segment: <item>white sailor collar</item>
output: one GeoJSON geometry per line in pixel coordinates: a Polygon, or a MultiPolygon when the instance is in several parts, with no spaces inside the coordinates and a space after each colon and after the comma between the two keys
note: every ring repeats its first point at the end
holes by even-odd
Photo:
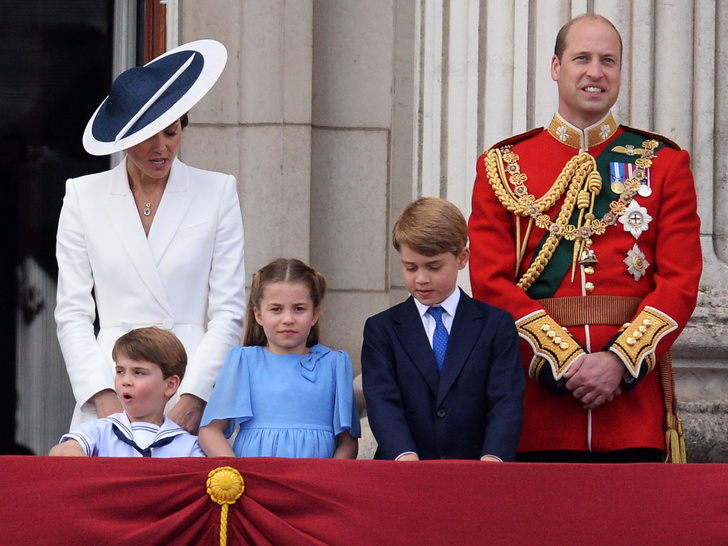
{"type": "MultiPolygon", "coordinates": [[[[126,412],[120,412],[109,416],[103,419],[117,426],[124,436],[133,441],[135,440],[132,429],[132,424],[127,416],[126,412]]],[[[164,421],[155,436],[153,442],[166,438],[184,434],[185,430],[171,420],[165,415],[164,421]]]]}

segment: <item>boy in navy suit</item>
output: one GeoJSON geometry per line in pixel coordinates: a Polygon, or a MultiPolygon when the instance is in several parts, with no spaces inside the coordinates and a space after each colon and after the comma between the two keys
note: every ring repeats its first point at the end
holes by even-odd
{"type": "Polygon", "coordinates": [[[369,424],[379,445],[374,458],[400,461],[443,458],[514,461],[521,430],[525,381],[519,353],[519,340],[512,316],[507,312],[471,298],[457,287],[458,272],[467,265],[469,256],[467,223],[459,209],[450,202],[435,198],[422,198],[408,205],[395,223],[391,242],[400,255],[405,286],[412,296],[404,302],[368,319],[365,326],[361,361],[369,424]]]}

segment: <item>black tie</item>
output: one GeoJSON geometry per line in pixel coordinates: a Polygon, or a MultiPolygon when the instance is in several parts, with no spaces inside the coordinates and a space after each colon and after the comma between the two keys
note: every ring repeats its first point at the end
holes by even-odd
{"type": "Polygon", "coordinates": [[[122,441],[135,449],[142,454],[143,457],[152,457],[152,449],[158,447],[166,445],[170,443],[174,440],[175,436],[166,437],[156,441],[151,444],[146,448],[143,449],[138,446],[135,441],[125,436],[121,431],[116,424],[112,424],[114,434],[122,441]]]}

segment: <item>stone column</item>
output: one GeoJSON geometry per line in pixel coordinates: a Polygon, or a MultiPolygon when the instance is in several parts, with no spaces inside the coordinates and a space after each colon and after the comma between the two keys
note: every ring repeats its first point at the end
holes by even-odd
{"type": "Polygon", "coordinates": [[[313,38],[313,103],[311,229],[311,262],[326,277],[329,287],[322,325],[323,336],[334,348],[346,350],[353,358],[357,373],[363,323],[366,317],[387,307],[388,207],[392,109],[394,4],[389,0],[315,2],[313,38]]]}
{"type": "Polygon", "coordinates": [[[228,49],[228,64],[216,86],[190,113],[191,125],[185,136],[181,157],[192,165],[232,173],[237,176],[245,230],[245,257],[248,286],[255,271],[277,257],[297,257],[307,262],[310,257],[312,51],[313,6],[311,0],[219,0],[211,4],[189,1],[182,2],[180,42],[203,38],[219,39],[228,49]]]}

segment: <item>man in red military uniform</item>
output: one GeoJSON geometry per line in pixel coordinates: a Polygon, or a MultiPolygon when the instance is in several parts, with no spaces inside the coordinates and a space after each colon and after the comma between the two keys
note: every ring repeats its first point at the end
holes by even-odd
{"type": "Polygon", "coordinates": [[[528,376],[524,420],[518,459],[529,461],[600,462],[659,461],[674,448],[665,439],[674,438],[680,425],[664,405],[672,394],[668,350],[686,324],[695,307],[702,265],[695,189],[687,153],[663,137],[616,124],[610,112],[620,89],[622,44],[618,31],[606,18],[589,13],[567,23],[558,34],[551,70],[559,92],[559,108],[548,128],[533,130],[495,145],[478,160],[470,228],[471,250],[470,274],[474,296],[513,313],[522,341],[522,360],[528,376]]]}

